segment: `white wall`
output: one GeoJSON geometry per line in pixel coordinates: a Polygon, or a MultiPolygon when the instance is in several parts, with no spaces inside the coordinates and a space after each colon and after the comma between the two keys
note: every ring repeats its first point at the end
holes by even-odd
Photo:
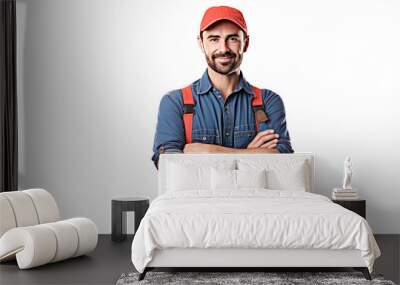
{"type": "MultiPolygon", "coordinates": [[[[154,198],[156,194],[156,172],[150,159],[159,100],[169,90],[182,87],[200,77],[205,68],[205,61],[196,44],[196,35],[202,14],[211,1],[150,1],[64,0],[17,0],[18,32],[18,81],[20,138],[20,188],[43,187],[54,193],[64,217],[85,216],[94,220],[102,233],[110,233],[110,201],[113,196],[147,196],[154,198]]],[[[224,3],[240,8],[247,19],[251,40],[242,68],[247,79],[253,84],[274,90],[282,96],[286,106],[288,125],[295,150],[316,153],[318,193],[329,195],[332,188],[341,184],[344,157],[351,154],[355,165],[354,184],[367,201],[367,217],[375,233],[400,233],[400,182],[398,173],[400,158],[399,112],[400,80],[400,41],[398,35],[400,28],[400,2],[371,0],[337,1],[261,1],[212,1],[214,5],[224,3]]]]}

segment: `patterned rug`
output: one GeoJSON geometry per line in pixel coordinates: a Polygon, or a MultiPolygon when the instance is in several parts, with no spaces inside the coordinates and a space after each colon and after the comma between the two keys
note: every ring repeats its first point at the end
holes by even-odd
{"type": "Polygon", "coordinates": [[[157,284],[158,285],[170,284],[175,285],[196,284],[231,285],[236,284],[241,285],[252,284],[283,285],[314,284],[344,285],[351,284],[364,284],[395,285],[394,281],[384,280],[383,275],[372,274],[372,281],[366,280],[361,272],[159,272],[149,271],[142,281],[138,281],[139,273],[132,273],[122,274],[115,285],[157,284]]]}

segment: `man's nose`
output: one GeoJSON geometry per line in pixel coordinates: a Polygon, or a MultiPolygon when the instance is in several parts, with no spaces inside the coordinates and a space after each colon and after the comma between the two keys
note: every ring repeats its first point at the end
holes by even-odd
{"type": "Polygon", "coordinates": [[[229,50],[229,49],[228,45],[226,41],[220,41],[220,45],[219,48],[222,54],[223,53],[224,53],[229,50]]]}

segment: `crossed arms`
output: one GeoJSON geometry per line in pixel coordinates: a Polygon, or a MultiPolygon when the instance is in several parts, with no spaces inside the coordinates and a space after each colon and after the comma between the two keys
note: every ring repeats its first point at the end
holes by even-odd
{"type": "Polygon", "coordinates": [[[259,132],[253,140],[249,144],[246,149],[238,148],[233,148],[217,145],[211,144],[193,143],[184,145],[183,153],[279,153],[276,147],[278,142],[279,134],[275,134],[273,130],[264,130],[266,131],[259,132]]]}

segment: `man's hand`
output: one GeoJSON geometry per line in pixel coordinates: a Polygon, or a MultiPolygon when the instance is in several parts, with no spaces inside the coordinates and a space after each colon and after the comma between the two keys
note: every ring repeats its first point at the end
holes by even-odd
{"type": "Polygon", "coordinates": [[[211,144],[195,143],[185,144],[183,151],[185,153],[213,153],[217,152],[216,147],[218,146],[211,144]]]}
{"type": "Polygon", "coordinates": [[[247,147],[247,149],[260,148],[268,148],[272,149],[276,148],[278,141],[279,134],[275,134],[273,129],[269,129],[258,133],[255,138],[251,141],[247,147]]]}

